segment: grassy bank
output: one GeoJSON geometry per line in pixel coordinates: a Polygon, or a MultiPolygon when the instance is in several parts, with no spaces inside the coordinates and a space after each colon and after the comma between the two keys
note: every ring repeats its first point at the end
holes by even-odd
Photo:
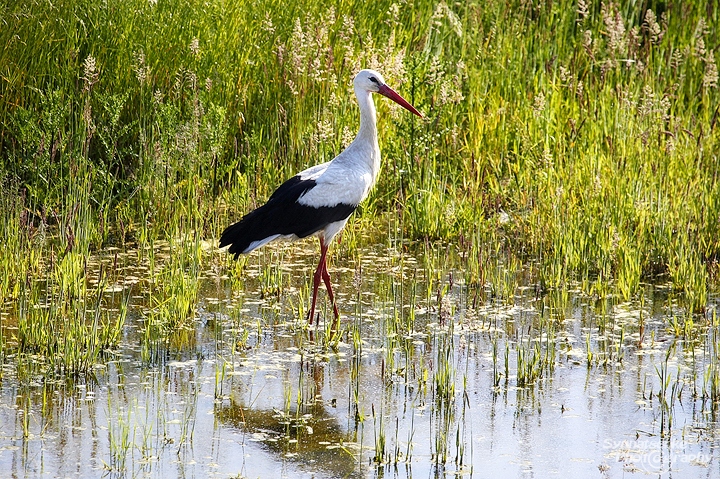
{"type": "MultiPolygon", "coordinates": [[[[99,355],[114,340],[119,323],[91,315],[104,306],[101,289],[120,280],[111,260],[105,267],[87,260],[110,247],[135,251],[137,263],[147,265],[149,335],[180,327],[192,316],[201,272],[214,260],[218,269],[228,268],[208,247],[224,227],[267,197],[274,187],[298,169],[329,159],[353,138],[359,118],[351,91],[351,75],[363,66],[379,69],[393,86],[427,115],[422,122],[378,99],[384,170],[376,190],[353,221],[362,226],[383,214],[393,216],[402,236],[456,244],[464,251],[466,281],[478,285],[500,280],[486,274],[497,261],[527,266],[540,287],[564,289],[577,282],[587,294],[632,298],[643,281],[670,281],[685,312],[702,312],[715,281],[720,250],[719,111],[717,56],[719,8],[687,2],[538,2],[397,3],[389,2],[308,2],[301,8],[276,1],[220,2],[131,1],[111,3],[30,0],[2,6],[0,65],[0,175],[3,192],[0,295],[14,327],[0,338],[0,344],[31,353],[56,354],[78,334],[108,323],[111,332],[83,347],[99,355]],[[39,324],[27,304],[64,302],[77,299],[79,307],[51,307],[46,319],[57,325],[50,350],[27,324],[39,324]],[[168,245],[169,255],[155,255],[160,243],[168,245]]],[[[365,230],[352,227],[341,250],[350,254],[365,230]]],[[[80,370],[93,359],[83,359],[57,369],[80,370]]],[[[229,272],[241,274],[241,264],[229,272]]]]}

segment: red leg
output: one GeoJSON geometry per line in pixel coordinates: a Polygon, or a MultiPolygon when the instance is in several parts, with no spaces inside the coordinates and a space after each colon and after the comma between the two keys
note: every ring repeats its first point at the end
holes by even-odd
{"type": "Polygon", "coordinates": [[[339,313],[335,301],[329,274],[327,270],[326,259],[328,247],[322,238],[320,238],[321,254],[318,266],[314,274],[313,281],[313,294],[309,318],[309,323],[312,324],[314,319],[318,290],[321,278],[322,279],[327,289],[329,298],[333,306],[333,311],[336,319],[339,319],[339,313]]]}
{"type": "Polygon", "coordinates": [[[334,313],[335,319],[339,319],[339,314],[336,302],[335,301],[329,273],[327,270],[327,266],[325,263],[322,273],[322,278],[327,289],[329,298],[332,304],[334,313]]]}
{"type": "Polygon", "coordinates": [[[314,318],[316,306],[317,295],[320,282],[322,274],[322,269],[323,263],[321,257],[321,262],[319,263],[317,268],[314,274],[313,281],[313,293],[312,297],[311,308],[309,312],[309,323],[312,325],[314,318]]]}
{"type": "Polygon", "coordinates": [[[309,317],[309,323],[312,324],[314,319],[317,297],[318,290],[321,279],[323,275],[323,271],[326,269],[325,260],[326,255],[328,247],[324,243],[323,239],[321,237],[320,241],[321,251],[321,255],[318,266],[314,274],[313,281],[313,293],[311,307],[309,317]]]}

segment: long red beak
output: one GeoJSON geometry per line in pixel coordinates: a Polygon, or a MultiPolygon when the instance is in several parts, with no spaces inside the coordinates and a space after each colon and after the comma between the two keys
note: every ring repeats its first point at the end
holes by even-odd
{"type": "Polygon", "coordinates": [[[421,118],[423,117],[421,113],[401,96],[396,92],[392,89],[386,85],[381,85],[378,90],[378,93],[394,101],[409,111],[421,118]]]}

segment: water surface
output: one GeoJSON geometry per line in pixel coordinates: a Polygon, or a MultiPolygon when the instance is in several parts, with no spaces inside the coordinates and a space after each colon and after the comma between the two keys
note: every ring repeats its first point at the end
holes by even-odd
{"type": "MultiPolygon", "coordinates": [[[[647,285],[639,299],[625,304],[612,297],[600,299],[577,292],[541,291],[530,276],[520,275],[514,298],[493,297],[498,285],[464,285],[462,265],[455,257],[427,258],[423,252],[381,245],[366,248],[355,258],[339,257],[331,265],[343,317],[335,334],[324,324],[309,329],[297,306],[306,300],[315,258],[315,243],[276,247],[249,259],[240,284],[215,271],[205,274],[193,327],[169,342],[149,343],[144,339],[143,295],[135,290],[120,346],[86,378],[45,380],[7,357],[0,392],[0,476],[18,478],[53,477],[236,477],[251,478],[602,477],[720,478],[717,408],[709,397],[712,364],[717,368],[719,328],[715,313],[718,297],[712,295],[706,313],[695,317],[697,334],[690,338],[675,335],[669,324],[684,314],[671,290],[663,285],[647,285]]],[[[129,254],[127,277],[143,274],[132,270],[129,254]]],[[[323,302],[322,315],[331,312],[323,302]]]]}

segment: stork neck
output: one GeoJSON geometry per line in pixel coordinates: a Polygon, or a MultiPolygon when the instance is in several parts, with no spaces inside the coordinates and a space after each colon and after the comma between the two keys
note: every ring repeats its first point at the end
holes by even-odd
{"type": "Polygon", "coordinates": [[[363,89],[355,88],[355,92],[360,110],[360,128],[356,140],[368,142],[372,144],[377,144],[376,111],[371,93],[363,89]]]}

